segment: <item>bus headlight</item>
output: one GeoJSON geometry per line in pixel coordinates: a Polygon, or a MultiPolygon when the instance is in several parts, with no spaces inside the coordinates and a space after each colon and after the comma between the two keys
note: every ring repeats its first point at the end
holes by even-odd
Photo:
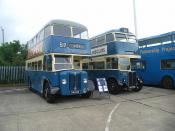
{"type": "Polygon", "coordinates": [[[83,81],[85,83],[87,83],[87,78],[84,78],[83,81]]]}
{"type": "Polygon", "coordinates": [[[66,84],[67,83],[66,79],[62,79],[62,84],[66,84]]]}

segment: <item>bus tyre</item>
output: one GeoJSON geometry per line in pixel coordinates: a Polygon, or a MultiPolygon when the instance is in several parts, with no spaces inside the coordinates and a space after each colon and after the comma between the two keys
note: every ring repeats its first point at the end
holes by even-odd
{"type": "Polygon", "coordinates": [[[92,96],[93,92],[91,91],[86,92],[88,93],[82,94],[83,99],[84,98],[88,98],[92,96]]]}
{"type": "Polygon", "coordinates": [[[109,90],[109,93],[114,94],[118,94],[121,90],[121,86],[119,86],[117,80],[113,78],[109,78],[107,81],[107,85],[109,90]]]}
{"type": "Polygon", "coordinates": [[[50,90],[50,86],[48,82],[47,81],[44,85],[44,90],[43,95],[47,102],[50,103],[54,103],[55,99],[53,95],[52,95],[50,90]]]}
{"type": "Polygon", "coordinates": [[[174,83],[172,78],[168,76],[164,77],[161,83],[161,86],[164,88],[168,89],[173,88],[174,83]]]}
{"type": "Polygon", "coordinates": [[[137,92],[141,90],[143,86],[141,83],[138,83],[133,90],[133,91],[137,92]]]}

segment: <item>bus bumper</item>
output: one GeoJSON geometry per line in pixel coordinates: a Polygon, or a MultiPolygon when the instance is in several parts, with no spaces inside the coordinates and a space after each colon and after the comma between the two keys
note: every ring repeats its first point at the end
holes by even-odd
{"type": "Polygon", "coordinates": [[[57,94],[59,90],[59,88],[57,87],[53,88],[50,89],[52,95],[57,94]]]}

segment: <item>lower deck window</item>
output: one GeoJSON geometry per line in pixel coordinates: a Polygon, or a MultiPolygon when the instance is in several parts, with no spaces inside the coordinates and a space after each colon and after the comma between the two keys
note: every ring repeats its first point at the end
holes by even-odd
{"type": "Polygon", "coordinates": [[[103,62],[91,62],[90,65],[92,69],[105,69],[105,63],[103,62]]]}
{"type": "Polygon", "coordinates": [[[119,65],[119,69],[122,70],[130,70],[130,62],[128,58],[119,58],[118,61],[119,65]]]}
{"type": "Polygon", "coordinates": [[[83,63],[82,66],[83,69],[88,69],[88,63],[83,63]]]}
{"type": "Polygon", "coordinates": [[[134,61],[131,60],[131,70],[144,69],[146,68],[146,62],[142,60],[141,61],[135,60],[137,61],[132,60],[134,61]]]}
{"type": "Polygon", "coordinates": [[[161,60],[161,69],[175,69],[175,59],[169,59],[167,60],[161,60]]]}

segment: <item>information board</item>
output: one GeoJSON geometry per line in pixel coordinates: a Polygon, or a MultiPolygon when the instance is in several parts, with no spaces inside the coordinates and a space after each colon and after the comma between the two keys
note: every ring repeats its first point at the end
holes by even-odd
{"type": "Polygon", "coordinates": [[[99,92],[108,92],[108,90],[107,83],[105,78],[96,78],[98,88],[99,92]]]}

